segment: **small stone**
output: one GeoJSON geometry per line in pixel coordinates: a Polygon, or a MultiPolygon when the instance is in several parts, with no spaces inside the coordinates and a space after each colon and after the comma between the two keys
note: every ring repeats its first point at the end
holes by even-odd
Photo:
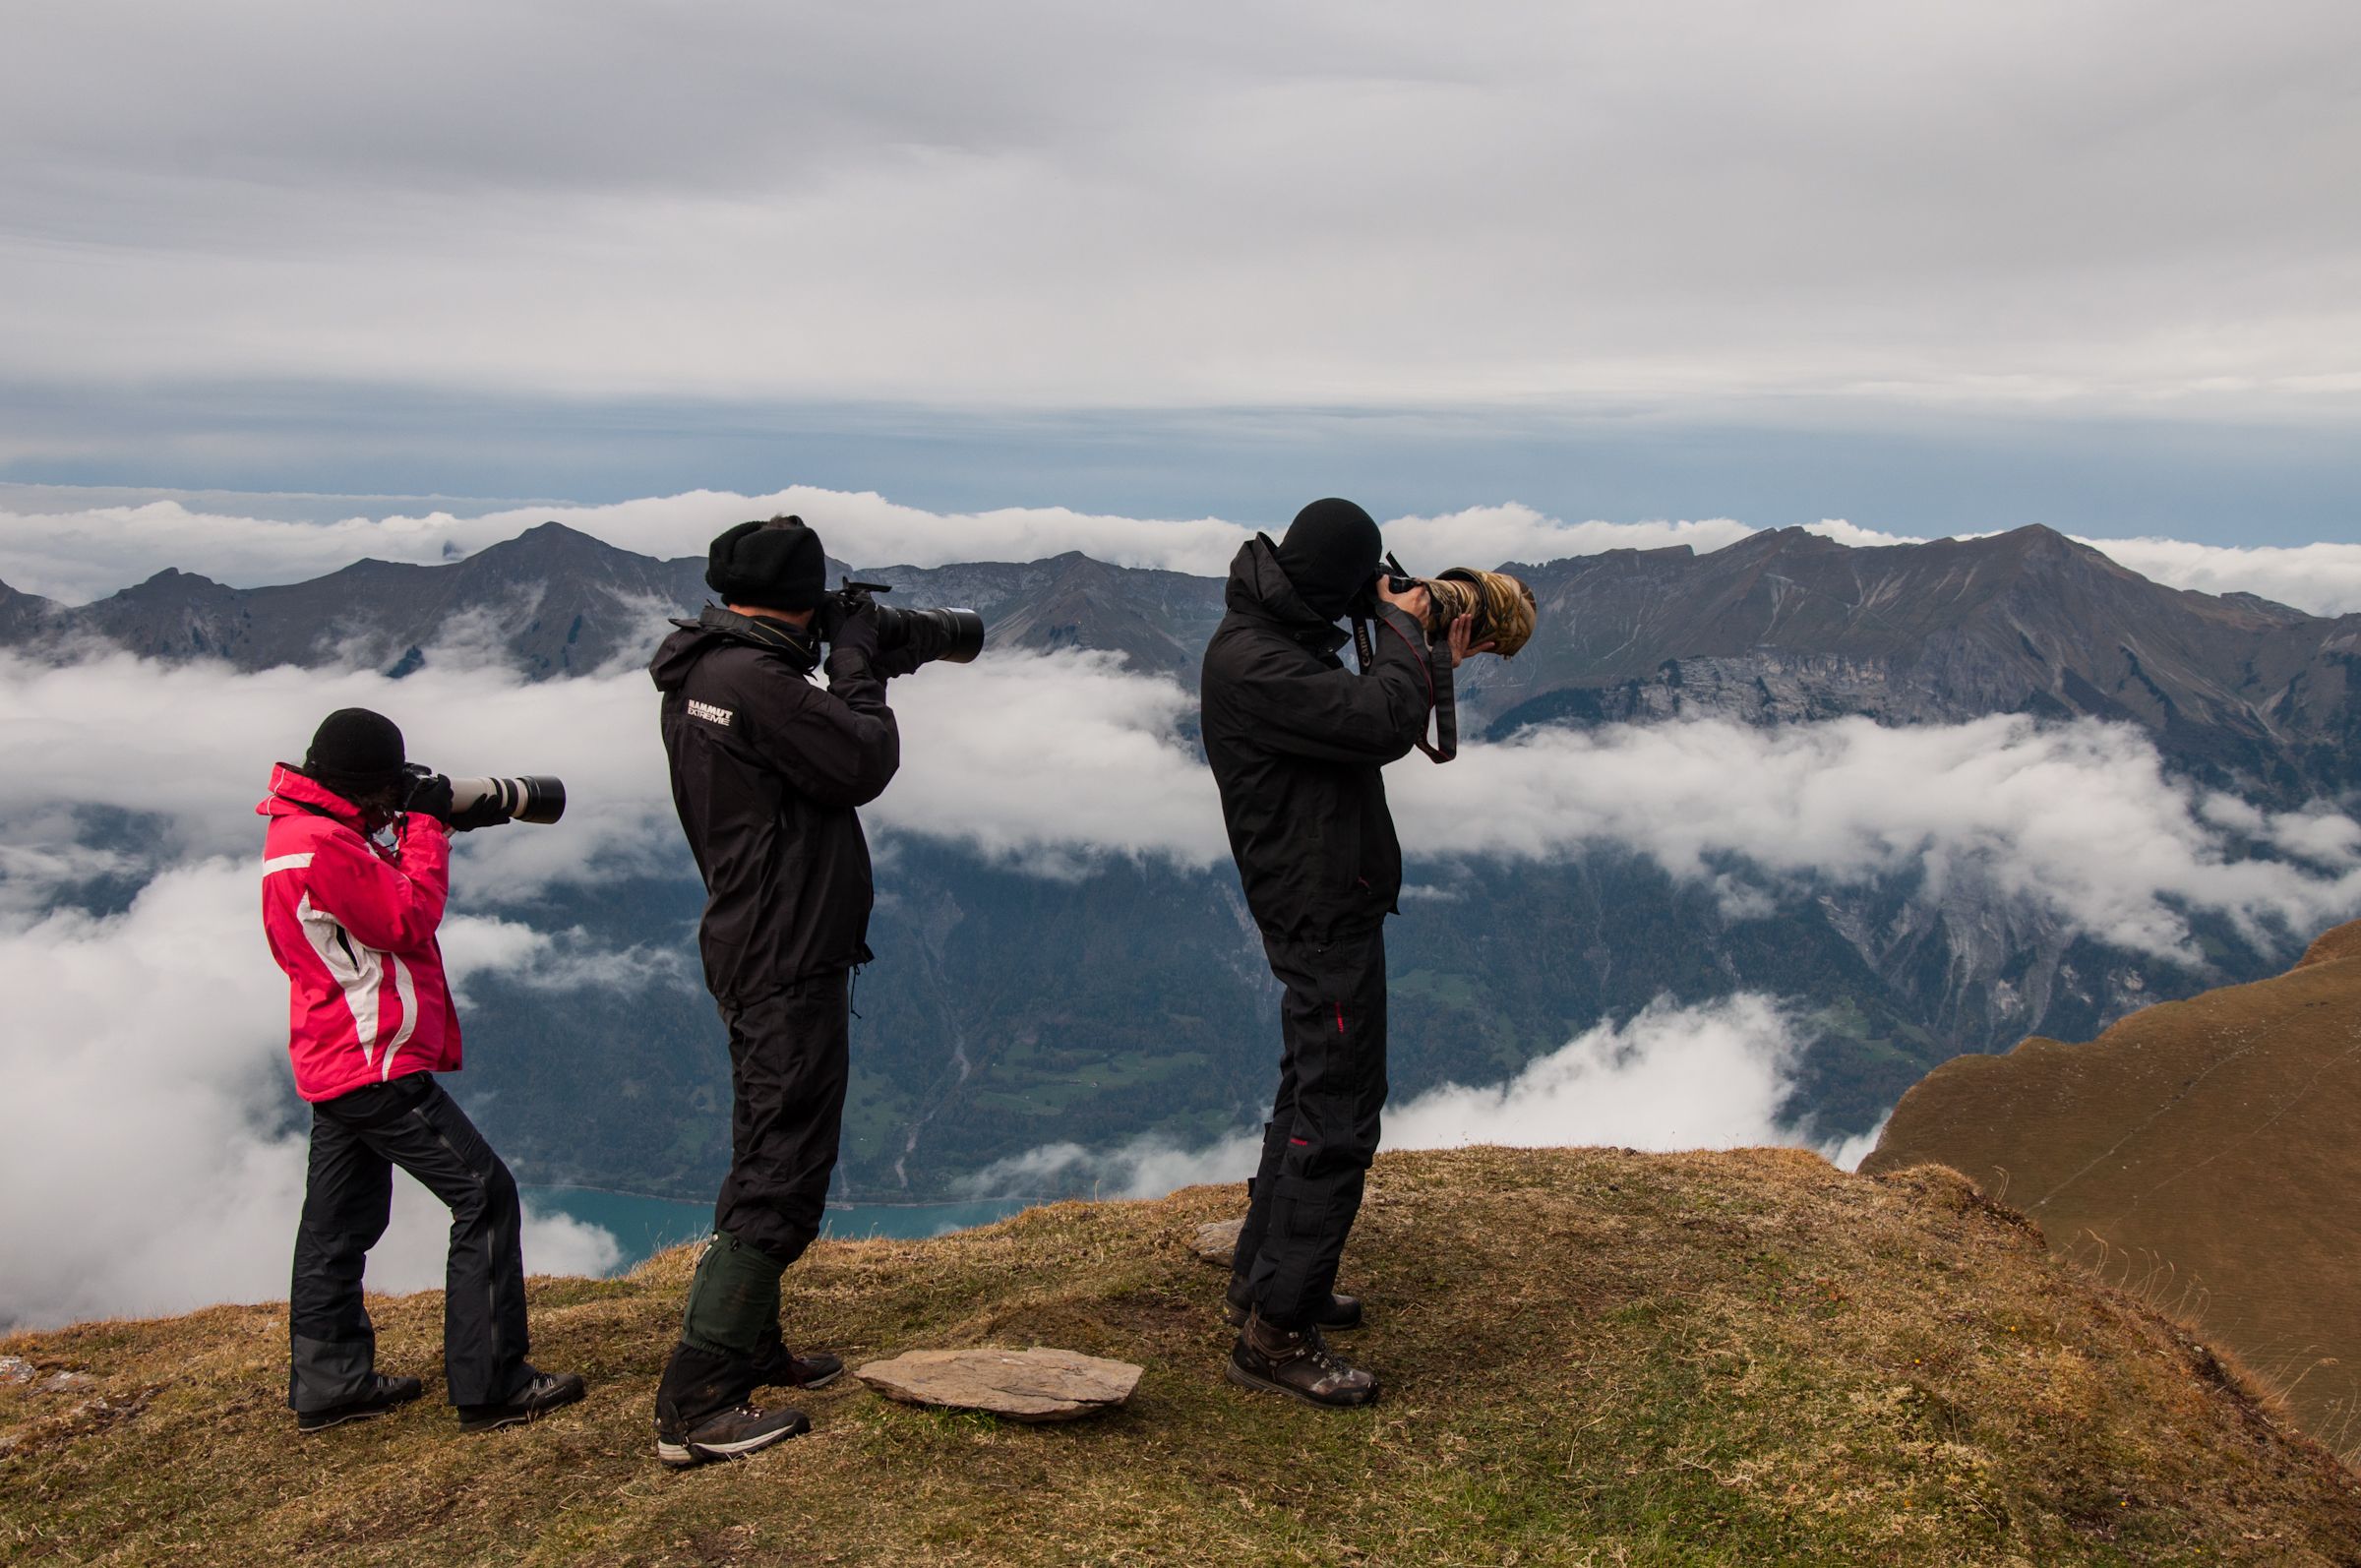
{"type": "Polygon", "coordinates": [[[21,1384],[31,1381],[37,1370],[30,1361],[19,1357],[7,1356],[0,1357],[0,1384],[21,1384]]]}
{"type": "Polygon", "coordinates": [[[1199,1227],[1190,1243],[1192,1250],[1205,1262],[1223,1268],[1232,1267],[1237,1241],[1245,1220],[1241,1219],[1209,1223],[1199,1227]]]}
{"type": "Polygon", "coordinates": [[[922,1406],[982,1411],[1021,1422],[1054,1422],[1079,1418],[1123,1404],[1136,1388],[1143,1369],[1136,1365],[1057,1349],[1037,1348],[1021,1352],[988,1349],[917,1351],[859,1366],[855,1375],[887,1398],[922,1406]]]}
{"type": "Polygon", "coordinates": [[[46,1393],[61,1393],[70,1392],[93,1385],[96,1380],[85,1374],[72,1371],[58,1371],[36,1385],[36,1391],[46,1393]]]}

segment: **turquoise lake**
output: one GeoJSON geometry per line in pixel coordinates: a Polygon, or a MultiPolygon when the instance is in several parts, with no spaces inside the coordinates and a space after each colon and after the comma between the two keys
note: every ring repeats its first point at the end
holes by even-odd
{"type": "MultiPolygon", "coordinates": [[[[624,1253],[617,1270],[629,1269],[660,1249],[708,1235],[712,1219],[712,1203],[681,1201],[588,1189],[524,1186],[521,1193],[537,1211],[562,1213],[614,1235],[624,1253]]],[[[828,1207],[822,1222],[822,1236],[833,1238],[923,1238],[995,1222],[1020,1210],[1025,1204],[1014,1199],[931,1204],[865,1204],[828,1207]]]]}

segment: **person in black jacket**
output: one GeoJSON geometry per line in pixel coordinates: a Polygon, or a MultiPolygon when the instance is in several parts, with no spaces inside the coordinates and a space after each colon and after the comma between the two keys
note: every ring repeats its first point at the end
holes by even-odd
{"type": "Polygon", "coordinates": [[[848,972],[872,957],[865,938],[874,896],[869,855],[856,809],[879,796],[898,768],[900,740],[883,682],[913,666],[907,654],[879,655],[875,613],[824,592],[825,559],[818,536],[795,516],[734,526],[712,542],[706,581],[723,600],[665,639],[651,663],[676,808],[708,893],[698,935],[706,980],[728,1031],[733,1082],[732,1162],[656,1403],[657,1458],[674,1467],[741,1457],[809,1428],[801,1412],[750,1403],[758,1386],[817,1387],[842,1371],[837,1357],[788,1353],[778,1323],[780,1277],[817,1236],[835,1161],[849,1073],[848,972]],[[827,689],[810,681],[825,635],[827,689]]]}
{"type": "Polygon", "coordinates": [[[1383,919],[1395,911],[1403,864],[1379,770],[1423,741],[1430,713],[1450,701],[1453,667],[1470,651],[1472,621],[1458,621],[1444,645],[1428,644],[1426,589],[1395,591],[1377,570],[1383,548],[1378,526],[1360,506],[1333,497],[1303,508],[1278,544],[1259,534],[1235,557],[1226,590],[1227,612],[1203,658],[1201,731],[1246,899],[1284,996],[1282,1076],[1234,1263],[1227,1314],[1241,1331],[1225,1373],[1234,1382],[1326,1406],[1365,1405],[1377,1396],[1376,1378],[1334,1357],[1321,1331],[1359,1326],[1361,1303],[1333,1292],[1341,1250],[1357,1214],[1386,1097],[1383,919]],[[1336,655],[1349,639],[1336,621],[1358,609],[1374,616],[1373,655],[1364,671],[1348,670],[1336,655]]]}

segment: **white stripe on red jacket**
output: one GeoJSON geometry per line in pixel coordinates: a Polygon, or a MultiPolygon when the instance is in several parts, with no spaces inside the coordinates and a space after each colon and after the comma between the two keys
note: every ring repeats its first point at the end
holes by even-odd
{"type": "Polygon", "coordinates": [[[290,980],[290,1051],[298,1094],[314,1103],[412,1072],[456,1070],[461,1064],[459,1029],[435,934],[444,914],[449,885],[450,832],[440,821],[414,814],[403,816],[394,848],[383,850],[363,832],[361,814],[350,803],[285,764],[277,765],[258,812],[269,819],[262,868],[263,923],[272,953],[290,980]]]}

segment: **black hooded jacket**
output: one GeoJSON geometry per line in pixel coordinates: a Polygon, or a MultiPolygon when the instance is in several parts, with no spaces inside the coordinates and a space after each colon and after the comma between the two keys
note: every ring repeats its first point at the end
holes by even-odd
{"type": "Polygon", "coordinates": [[[883,688],[862,649],[837,645],[829,652],[827,690],[813,685],[811,647],[762,621],[709,605],[697,622],[678,622],[651,661],[650,673],[662,694],[661,722],[676,808],[708,892],[699,937],[708,987],[721,1000],[748,1001],[806,977],[869,961],[866,934],[875,894],[867,846],[855,809],[879,795],[898,768],[899,735],[883,688]]]}
{"type": "Polygon", "coordinates": [[[1350,670],[1336,657],[1348,634],[1306,607],[1279,565],[1268,537],[1256,536],[1235,558],[1226,591],[1227,612],[1203,661],[1201,735],[1221,796],[1229,836],[1250,909],[1264,935],[1287,941],[1321,941],[1373,930],[1394,909],[1401,882],[1401,855],[1379,769],[1407,754],[1422,736],[1438,692],[1447,692],[1451,676],[1447,646],[1429,647],[1421,626],[1390,606],[1379,605],[1374,661],[1366,675],[1350,670]]]}

